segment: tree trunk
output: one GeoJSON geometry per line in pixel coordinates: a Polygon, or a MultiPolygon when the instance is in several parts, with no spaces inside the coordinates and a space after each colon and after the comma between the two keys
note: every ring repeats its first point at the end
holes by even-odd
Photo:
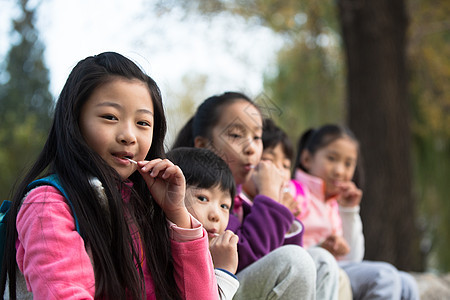
{"type": "Polygon", "coordinates": [[[419,250],[418,233],[415,222],[415,202],[412,195],[411,137],[409,109],[407,92],[406,55],[406,32],[408,20],[404,0],[378,0],[374,1],[338,0],[339,16],[341,23],[348,70],[348,124],[359,138],[365,173],[364,195],[361,205],[361,216],[363,221],[366,244],[365,259],[389,262],[404,270],[420,270],[422,266],[419,250]]]}

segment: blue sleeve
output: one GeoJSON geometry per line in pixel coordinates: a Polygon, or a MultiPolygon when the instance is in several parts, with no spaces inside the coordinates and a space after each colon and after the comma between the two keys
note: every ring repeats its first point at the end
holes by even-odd
{"type": "Polygon", "coordinates": [[[238,278],[235,276],[236,275],[224,269],[220,268],[215,268],[215,270],[219,270],[223,272],[236,279],[238,278]]]}

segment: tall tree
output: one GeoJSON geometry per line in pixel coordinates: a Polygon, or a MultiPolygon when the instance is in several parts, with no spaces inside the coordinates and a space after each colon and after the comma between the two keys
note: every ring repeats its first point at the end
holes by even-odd
{"type": "Polygon", "coordinates": [[[371,1],[339,0],[338,4],[347,61],[347,81],[349,108],[349,124],[359,139],[366,172],[366,183],[361,212],[364,223],[371,226],[364,226],[366,241],[366,258],[376,260],[386,260],[395,264],[402,269],[420,269],[419,243],[415,221],[415,201],[412,194],[412,180],[410,110],[407,88],[406,55],[406,33],[408,22],[407,9],[403,0],[394,1],[388,0],[371,1]]]}
{"type": "Polygon", "coordinates": [[[44,142],[50,123],[50,115],[53,104],[53,100],[49,90],[49,79],[48,70],[45,65],[43,56],[44,46],[39,39],[39,34],[35,24],[37,7],[31,7],[27,0],[22,0],[17,3],[21,13],[13,22],[13,29],[11,36],[14,42],[7,54],[5,72],[7,80],[0,85],[0,193],[1,199],[5,199],[14,183],[29,163],[38,153],[44,142]]]}

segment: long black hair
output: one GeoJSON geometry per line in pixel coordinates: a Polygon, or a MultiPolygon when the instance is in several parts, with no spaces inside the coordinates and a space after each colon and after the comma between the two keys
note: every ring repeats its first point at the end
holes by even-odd
{"type": "Polygon", "coordinates": [[[197,109],[195,114],[184,126],[179,132],[172,148],[173,149],[180,147],[194,147],[194,139],[199,136],[212,140],[212,130],[218,123],[224,107],[232,104],[238,101],[245,101],[257,107],[253,101],[247,96],[238,92],[226,92],[222,94],[212,96],[203,101],[201,105],[197,109]]]}
{"type": "Polygon", "coordinates": [[[301,161],[301,155],[306,149],[312,156],[317,151],[325,147],[340,138],[348,138],[354,141],[358,147],[358,158],[353,179],[357,186],[363,187],[364,183],[364,174],[362,166],[362,158],[359,149],[359,144],[358,140],[352,131],[348,127],[335,124],[326,124],[318,128],[311,128],[305,131],[298,140],[297,149],[292,176],[293,179],[295,176],[295,169],[300,169],[307,172],[301,161]]]}
{"type": "Polygon", "coordinates": [[[0,282],[0,290],[4,293],[7,276],[9,280],[10,297],[15,299],[16,257],[15,242],[17,238],[16,219],[27,185],[38,177],[54,173],[58,174],[61,183],[72,203],[79,222],[80,234],[92,256],[95,279],[95,297],[105,299],[124,299],[128,297],[141,300],[145,294],[145,285],[143,273],[139,258],[127,220],[131,219],[135,224],[141,237],[149,270],[155,285],[157,299],[180,299],[173,274],[173,264],[171,255],[169,234],[164,213],[152,198],[142,177],[136,172],[129,177],[133,187],[126,185],[117,172],[85,143],[78,124],[81,109],[95,89],[118,78],[138,80],[147,84],[154,108],[154,128],[152,145],[145,159],[149,160],[164,156],[164,139],[166,131],[166,124],[160,91],[155,81],[143,72],[135,63],[121,55],[113,52],[106,52],[82,60],[74,67],[65,84],[56,105],[53,123],[47,140],[41,153],[15,192],[7,229],[7,242],[0,282]],[[107,215],[96,192],[89,182],[91,177],[97,177],[103,185],[107,199],[108,213],[107,215]],[[129,204],[124,204],[121,192],[130,188],[131,198],[129,204]]]}

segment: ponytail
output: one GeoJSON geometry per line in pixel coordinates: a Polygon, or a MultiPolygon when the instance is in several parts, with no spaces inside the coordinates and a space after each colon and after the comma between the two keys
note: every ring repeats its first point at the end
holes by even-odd
{"type": "Polygon", "coordinates": [[[310,139],[316,130],[313,128],[309,128],[311,129],[306,130],[301,136],[298,141],[297,148],[297,154],[295,158],[294,166],[292,176],[293,179],[295,176],[295,170],[298,168],[306,172],[306,170],[302,164],[301,161],[301,156],[303,151],[305,150],[310,139]]]}

